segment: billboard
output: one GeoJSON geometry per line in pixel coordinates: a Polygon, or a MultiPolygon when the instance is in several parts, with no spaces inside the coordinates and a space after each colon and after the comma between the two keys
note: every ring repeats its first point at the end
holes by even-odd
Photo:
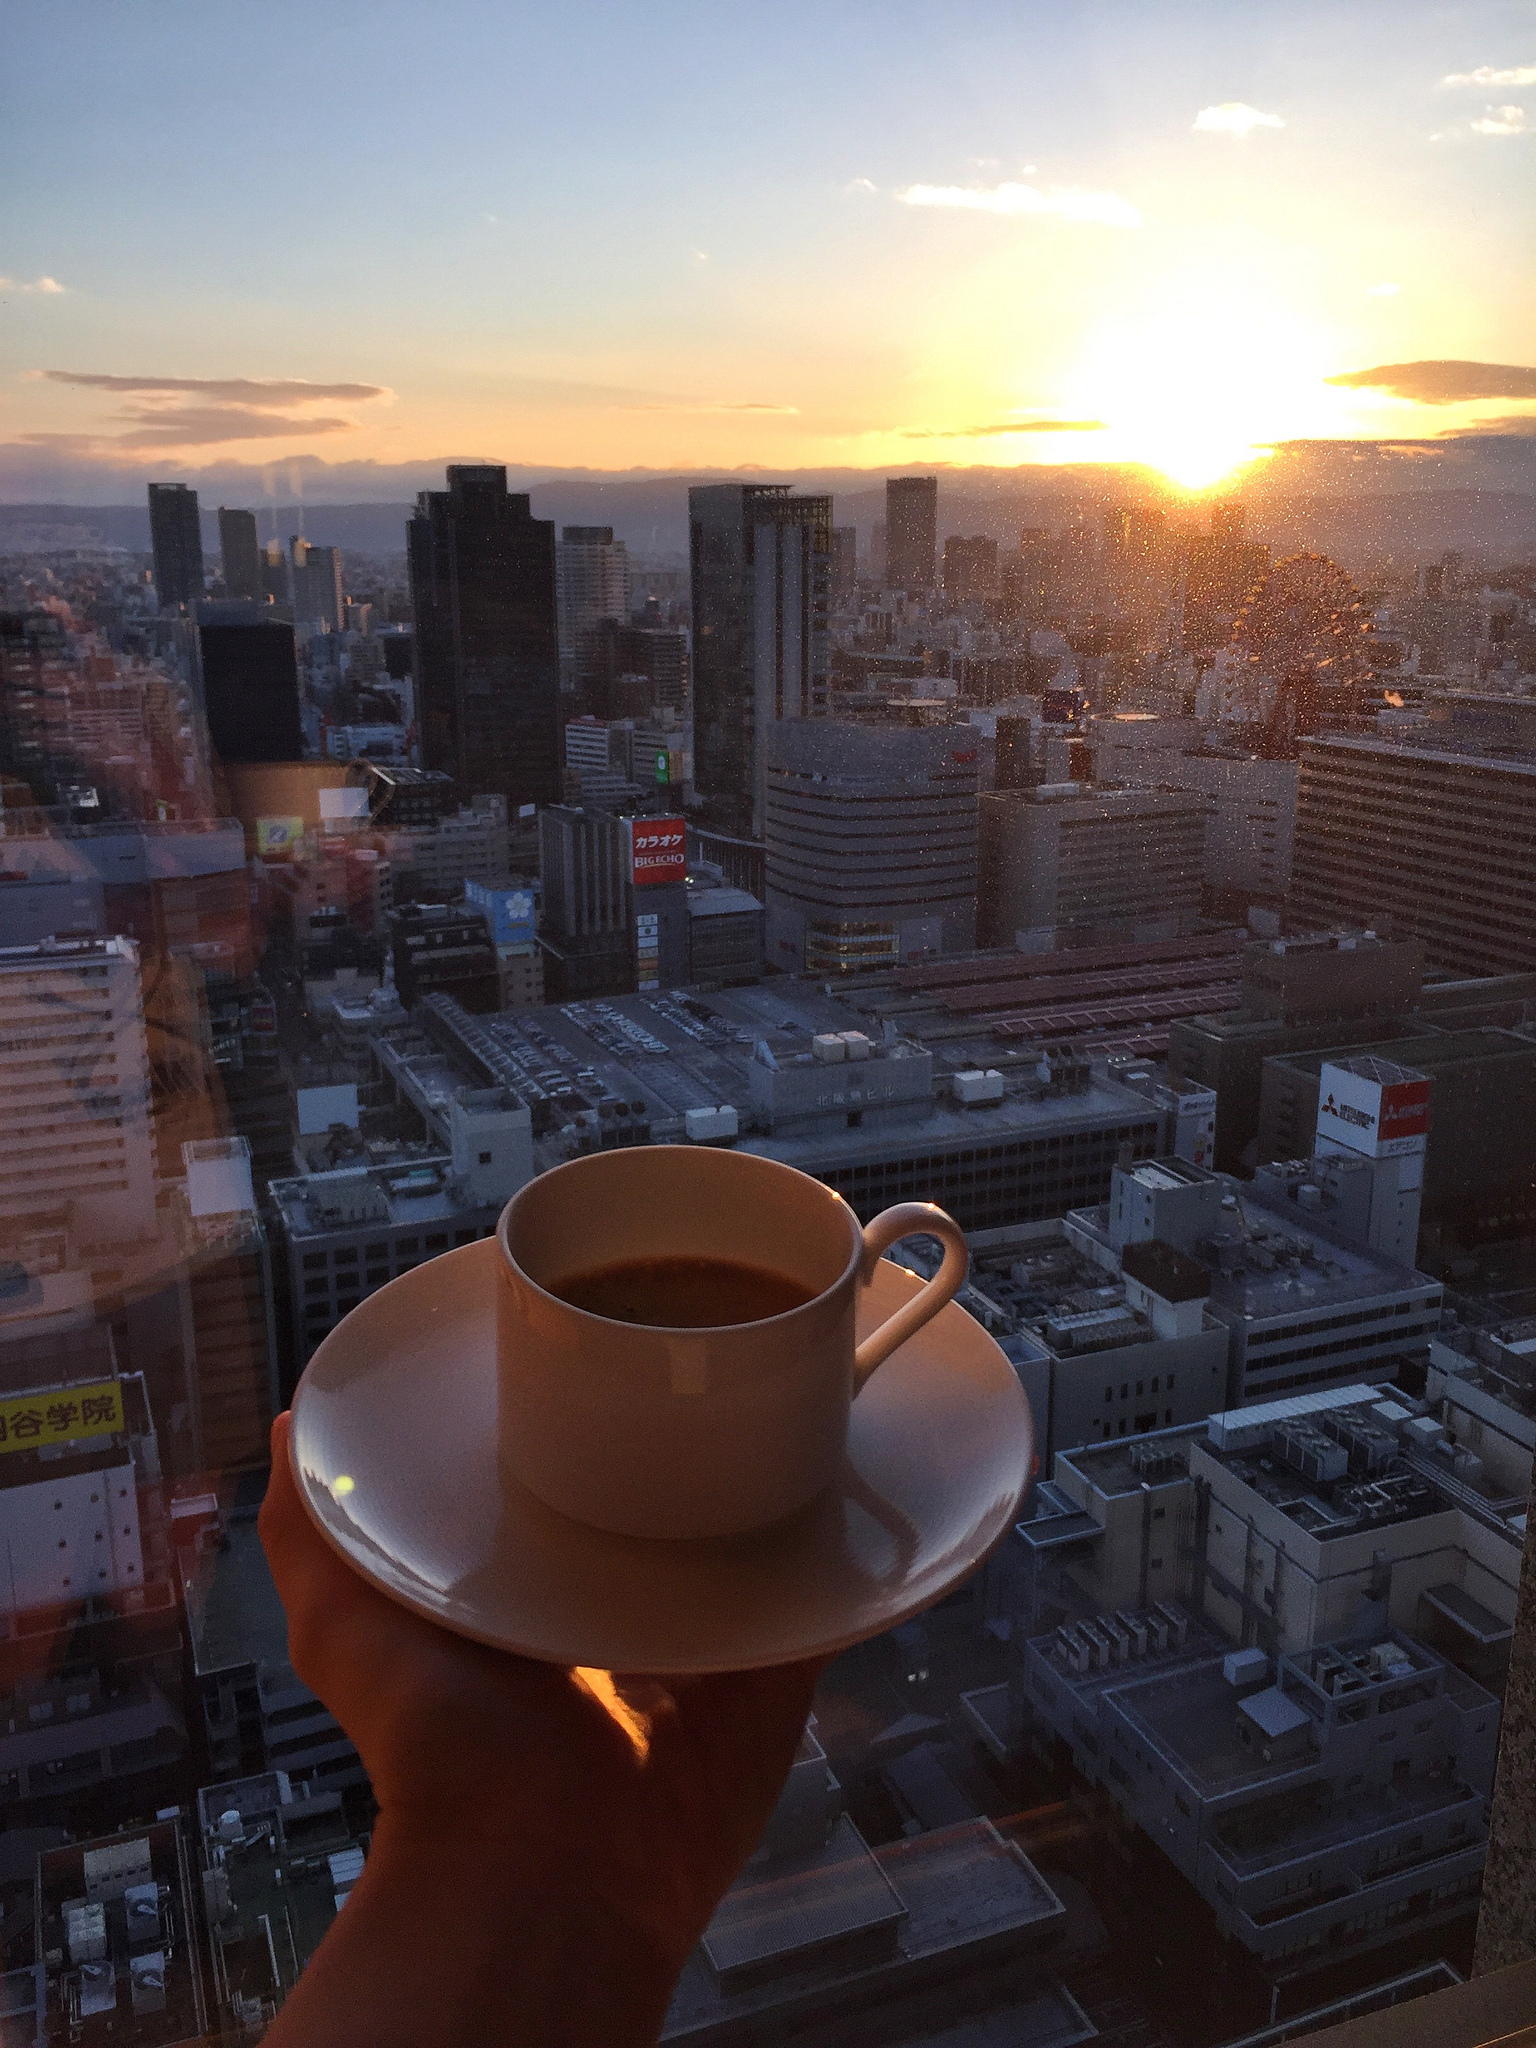
{"type": "Polygon", "coordinates": [[[635,922],[637,987],[642,991],[659,988],[660,924],[659,916],[654,913],[637,913],[635,922]]]}
{"type": "Polygon", "coordinates": [[[686,823],[681,817],[635,818],[630,821],[632,872],[632,885],[637,888],[686,880],[686,823]]]}
{"type": "Polygon", "coordinates": [[[123,1432],[125,1424],[120,1384],[113,1379],[0,1401],[0,1451],[33,1450],[100,1435],[123,1432]]]}
{"type": "Polygon", "coordinates": [[[366,823],[370,816],[367,789],[360,787],[322,788],[318,793],[319,813],[322,824],[334,827],[352,822],[366,823]]]}
{"type": "Polygon", "coordinates": [[[1382,1081],[1330,1062],[1321,1066],[1316,1133],[1319,1147],[1344,1149],[1367,1157],[1382,1158],[1423,1152],[1429,1127],[1431,1083],[1427,1077],[1409,1076],[1393,1081],[1382,1081]]]}
{"type": "Polygon", "coordinates": [[[464,903],[478,910],[485,916],[493,943],[500,945],[523,945],[531,947],[535,941],[535,917],[533,892],[528,889],[497,889],[467,880],[464,886],[464,903]]]}
{"type": "Polygon", "coordinates": [[[302,816],[259,817],[256,822],[256,852],[260,856],[290,853],[303,837],[305,826],[302,816]]]}
{"type": "Polygon", "coordinates": [[[338,1124],[351,1129],[359,1129],[358,1089],[355,1083],[301,1087],[295,1092],[299,1134],[322,1134],[338,1124]]]}

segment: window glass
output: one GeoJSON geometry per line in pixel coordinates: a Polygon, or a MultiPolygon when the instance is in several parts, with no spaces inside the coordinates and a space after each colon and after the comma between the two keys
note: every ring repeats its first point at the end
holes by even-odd
{"type": "MultiPolygon", "coordinates": [[[[961,1301],[1031,1403],[1038,1465],[1002,1542],[930,1607],[831,1662],[779,1809],[675,1991],[667,2039],[868,2026],[871,2041],[1229,2041],[1355,2000],[1386,2005],[1470,1972],[1525,1530],[1536,1388],[1536,444],[1527,189],[1536,73],[1505,9],[1370,5],[1044,9],[724,11],[382,9],[366,35],[325,0],[302,15],[107,9],[84,35],[38,8],[9,25],[6,431],[0,470],[0,2009],[23,2038],[259,2039],[372,1853],[375,1802],[350,1738],[297,1678],[257,1530],[273,1420],[340,1323],[389,1332],[408,1300],[491,1298],[498,1218],[516,1191],[569,1160],[658,1145],[755,1151],[825,1181],[866,1221],[897,1201],[947,1207],[972,1247],[961,1301]]],[[[943,1254],[919,1234],[888,1256],[925,1279],[943,1254]]]]}

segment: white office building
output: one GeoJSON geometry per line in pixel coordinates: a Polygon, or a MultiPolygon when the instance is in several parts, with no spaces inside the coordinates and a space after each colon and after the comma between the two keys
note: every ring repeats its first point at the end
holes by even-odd
{"type": "Polygon", "coordinates": [[[115,936],[74,940],[46,939],[35,945],[0,949],[0,1091],[8,1141],[0,1151],[0,1218],[17,1218],[69,1207],[77,1229],[88,1236],[128,1236],[153,1225],[150,1085],[138,948],[131,939],[115,936]]]}

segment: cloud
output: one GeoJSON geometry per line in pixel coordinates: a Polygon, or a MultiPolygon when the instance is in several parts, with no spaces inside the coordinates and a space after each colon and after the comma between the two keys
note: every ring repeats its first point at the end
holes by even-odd
{"type": "Polygon", "coordinates": [[[1105,430],[1106,423],[1099,420],[1065,420],[1049,418],[1036,418],[944,429],[900,429],[900,438],[921,439],[985,438],[1007,435],[1040,433],[1049,434],[1090,432],[1105,430]]]}
{"type": "Polygon", "coordinates": [[[113,450],[200,448],[244,441],[289,440],[355,431],[356,421],[342,415],[312,411],[316,405],[337,400],[363,402],[393,397],[386,387],[363,383],[318,383],[303,379],[185,378],[50,369],[29,374],[35,379],[80,389],[123,396],[130,400],[98,430],[82,434],[38,434],[21,437],[32,446],[87,447],[98,452],[113,450]]]}
{"type": "Polygon", "coordinates": [[[1052,187],[1044,190],[1021,182],[1006,182],[990,187],[965,187],[916,184],[895,191],[897,201],[910,207],[967,210],[1008,217],[1029,216],[1052,216],[1073,222],[1122,227],[1137,227],[1143,218],[1138,210],[1119,195],[1073,187],[1052,187]]]}
{"type": "Polygon", "coordinates": [[[289,415],[256,408],[234,406],[178,407],[159,411],[143,408],[119,416],[130,423],[127,431],[114,437],[122,447],[197,447],[250,439],[280,439],[354,431],[356,422],[341,416],[289,415]]]}
{"type": "Polygon", "coordinates": [[[1245,139],[1256,129],[1283,129],[1285,121],[1276,114],[1263,112],[1241,102],[1225,102],[1201,108],[1192,125],[1193,132],[1223,134],[1237,140],[1245,139]]]}
{"type": "Polygon", "coordinates": [[[1513,414],[1482,419],[1473,426],[1446,429],[1442,439],[1484,438],[1498,436],[1528,439],[1536,436],[1536,414],[1513,414]]]}
{"type": "Polygon", "coordinates": [[[1536,85],[1536,65],[1505,68],[1481,66],[1469,72],[1448,74],[1439,83],[1446,88],[1476,87],[1486,89],[1501,87],[1536,85]]]}
{"type": "Polygon", "coordinates": [[[103,434],[24,434],[19,437],[27,445],[77,447],[95,449],[199,448],[246,440],[288,439],[356,430],[354,422],[343,417],[284,415],[243,406],[130,411],[117,416],[127,423],[125,430],[103,434]]]}
{"type": "Polygon", "coordinates": [[[330,401],[363,401],[392,395],[386,387],[355,383],[320,384],[298,379],[206,379],[117,375],[49,369],[41,373],[44,380],[79,387],[129,393],[195,394],[204,398],[252,405],[330,401]]]}
{"type": "Polygon", "coordinates": [[[853,178],[843,188],[846,194],[855,194],[872,195],[877,193],[879,189],[875,182],[866,177],[861,176],[853,178]]]}
{"type": "Polygon", "coordinates": [[[1501,399],[1536,399],[1536,367],[1449,360],[1434,360],[1383,366],[1333,376],[1323,380],[1333,386],[1384,391],[1396,397],[1423,404],[1442,405],[1501,399]]]}
{"type": "Polygon", "coordinates": [[[1402,288],[1400,284],[1393,282],[1382,282],[1369,287],[1367,295],[1376,298],[1388,298],[1400,295],[1402,288]]]}
{"type": "Polygon", "coordinates": [[[795,405],[766,401],[744,401],[665,399],[649,399],[617,405],[618,410],[631,412],[698,414],[745,413],[764,415],[798,415],[800,409],[795,405]]]}
{"type": "Polygon", "coordinates": [[[50,296],[64,294],[67,288],[54,278],[46,275],[29,281],[0,275],[0,291],[17,294],[50,296]]]}
{"type": "Polygon", "coordinates": [[[1485,117],[1472,121],[1470,125],[1473,133],[1489,136],[1517,135],[1531,132],[1527,127],[1524,109],[1514,104],[1488,108],[1485,117]]]}

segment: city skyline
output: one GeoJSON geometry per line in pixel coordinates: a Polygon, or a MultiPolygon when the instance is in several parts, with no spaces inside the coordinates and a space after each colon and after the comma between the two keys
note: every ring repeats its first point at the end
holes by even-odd
{"type": "Polygon", "coordinates": [[[1184,488],[1210,486],[1274,441],[1530,434],[1536,413],[1527,163],[1536,116],[1536,66],[1527,11],[1506,5],[1285,12],[1106,8],[1064,21],[1021,21],[985,4],[945,16],[847,10],[828,23],[792,9],[776,32],[675,7],[639,26],[609,7],[555,27],[463,4],[445,36],[388,7],[363,48],[341,20],[302,23],[313,64],[352,67],[355,91],[272,95],[265,55],[297,11],[249,23],[162,4],[133,17],[20,21],[6,163],[15,214],[0,250],[0,497],[135,495],[144,478],[244,465],[279,495],[356,496],[367,475],[454,456],[605,470],[1147,463],[1184,488]],[[217,91],[166,94],[170,77],[218,79],[217,91]],[[158,103],[167,117],[146,140],[143,110],[158,103]]]}

